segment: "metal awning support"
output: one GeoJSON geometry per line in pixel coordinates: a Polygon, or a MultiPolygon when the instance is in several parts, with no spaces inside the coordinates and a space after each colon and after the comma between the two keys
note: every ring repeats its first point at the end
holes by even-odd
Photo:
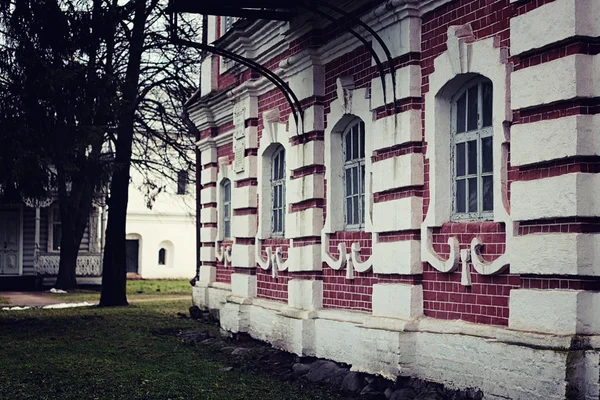
{"type": "Polygon", "coordinates": [[[204,0],[170,0],[168,10],[171,15],[171,39],[174,44],[193,47],[233,60],[259,73],[275,85],[283,94],[290,106],[298,128],[302,125],[301,132],[303,132],[303,111],[300,103],[296,95],[285,82],[270,70],[255,62],[219,47],[207,44],[206,15],[232,16],[251,19],[288,20],[292,18],[292,8],[303,7],[334,23],[341,22],[321,9],[325,8],[341,15],[347,21],[342,27],[354,36],[368,48],[377,66],[382,83],[384,105],[387,104],[387,97],[385,69],[381,60],[367,39],[360,35],[352,26],[358,25],[365,29],[382,48],[386,56],[388,66],[391,76],[394,100],[393,112],[395,112],[396,102],[396,82],[395,69],[391,53],[382,38],[371,28],[358,17],[322,0],[303,0],[289,1],[284,4],[279,0],[219,0],[217,4],[209,4],[204,0]],[[201,43],[181,39],[177,38],[177,13],[189,13],[204,14],[203,38],[201,43]]]}

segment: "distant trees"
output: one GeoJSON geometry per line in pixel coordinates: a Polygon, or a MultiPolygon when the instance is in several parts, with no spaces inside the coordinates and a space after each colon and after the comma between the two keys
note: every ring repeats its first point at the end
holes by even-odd
{"type": "MultiPolygon", "coordinates": [[[[0,0],[1,45],[7,52],[0,59],[0,90],[8,89],[4,94],[0,93],[0,124],[2,130],[12,129],[0,151],[0,162],[16,166],[4,185],[29,196],[44,196],[52,188],[58,188],[63,232],[58,287],[67,289],[75,286],[76,256],[95,192],[104,185],[110,184],[108,203],[109,209],[103,270],[102,306],[126,305],[125,227],[130,169],[132,165],[146,175],[149,182],[158,173],[176,176],[175,172],[185,164],[192,170],[194,163],[190,157],[193,139],[180,117],[183,103],[197,86],[199,71],[198,50],[173,47],[168,41],[165,1],[155,0],[0,0]],[[4,150],[20,148],[20,153],[4,150]],[[51,176],[50,182],[44,182],[44,176],[51,176]],[[172,158],[173,153],[178,155],[175,163],[172,158]]],[[[179,36],[193,40],[199,33],[201,27],[193,19],[179,24],[179,36]]]]}

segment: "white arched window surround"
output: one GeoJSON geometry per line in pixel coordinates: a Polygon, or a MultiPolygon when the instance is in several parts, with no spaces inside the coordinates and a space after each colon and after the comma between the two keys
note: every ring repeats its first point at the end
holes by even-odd
{"type": "MultiPolygon", "coordinates": [[[[448,33],[447,50],[434,59],[434,71],[429,77],[429,89],[425,96],[425,141],[427,145],[426,157],[429,161],[429,205],[421,229],[421,259],[440,272],[452,272],[460,266],[462,252],[465,266],[469,256],[475,272],[485,275],[501,273],[508,267],[508,252],[511,247],[514,227],[510,216],[507,189],[507,182],[509,131],[512,114],[510,102],[510,75],[513,67],[508,58],[508,50],[500,46],[500,41],[497,36],[475,41],[470,25],[449,27],[448,33]],[[460,237],[454,236],[449,237],[450,251],[450,258],[444,259],[433,250],[433,229],[452,220],[453,204],[453,184],[450,171],[452,167],[452,100],[468,82],[480,76],[490,80],[493,88],[492,114],[493,140],[493,217],[493,221],[506,223],[506,252],[492,262],[486,262],[479,253],[480,246],[486,246],[479,236],[472,239],[469,249],[460,250],[460,237]]],[[[463,268],[463,285],[470,285],[470,275],[467,268],[463,268]]]]}
{"type": "Polygon", "coordinates": [[[221,181],[220,187],[222,204],[221,205],[221,220],[223,235],[223,239],[231,239],[231,219],[232,215],[231,198],[231,181],[226,178],[221,181]]]}
{"type": "Polygon", "coordinates": [[[270,165],[271,177],[270,184],[271,188],[270,192],[271,202],[271,234],[275,237],[283,237],[285,234],[286,196],[286,171],[285,148],[279,144],[273,151],[270,165]]]}
{"type": "Polygon", "coordinates": [[[467,220],[489,220],[493,218],[493,132],[493,85],[491,81],[481,76],[476,76],[461,87],[452,99],[452,109],[450,151],[452,156],[451,161],[452,196],[452,214],[451,219],[456,221],[467,220]]]}
{"type": "Polygon", "coordinates": [[[344,165],[343,169],[344,183],[343,201],[344,213],[344,230],[363,230],[365,225],[365,124],[360,118],[356,117],[348,124],[342,135],[343,161],[344,165]]]}

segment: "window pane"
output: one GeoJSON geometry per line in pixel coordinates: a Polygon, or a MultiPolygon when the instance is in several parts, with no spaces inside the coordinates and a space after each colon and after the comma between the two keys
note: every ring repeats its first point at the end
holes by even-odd
{"type": "Polygon", "coordinates": [[[361,158],[365,158],[365,131],[364,124],[362,121],[360,124],[360,134],[359,132],[360,140],[360,153],[359,157],[361,158]]]}
{"type": "Polygon", "coordinates": [[[359,220],[359,198],[358,196],[354,196],[353,199],[353,224],[358,224],[359,220]]]}
{"type": "Polygon", "coordinates": [[[465,132],[465,128],[466,124],[465,125],[466,111],[466,93],[465,93],[458,99],[456,107],[457,113],[457,133],[460,133],[465,132]]]}
{"type": "Polygon", "coordinates": [[[223,208],[225,209],[223,210],[225,218],[229,218],[230,212],[229,204],[227,203],[225,203],[223,208]]]}
{"type": "Polygon", "coordinates": [[[347,225],[351,225],[353,223],[352,218],[353,213],[352,212],[352,197],[347,197],[346,200],[346,223],[347,225]]]}
{"type": "Polygon", "coordinates": [[[466,182],[463,178],[463,180],[457,180],[456,183],[456,212],[459,213],[464,213],[466,210],[466,206],[465,201],[466,197],[466,193],[465,186],[466,182]]]}
{"type": "Polygon", "coordinates": [[[359,157],[359,148],[358,150],[359,142],[359,134],[358,129],[359,131],[359,126],[357,123],[352,130],[352,159],[358,159],[359,157]]]}
{"type": "Polygon", "coordinates": [[[468,169],[468,174],[477,174],[477,141],[470,141],[467,143],[468,169]]]}
{"type": "Polygon", "coordinates": [[[345,180],[346,192],[346,196],[348,196],[352,194],[352,168],[347,168],[345,172],[345,180]]]}
{"type": "Polygon", "coordinates": [[[493,172],[493,138],[491,137],[481,138],[482,154],[482,173],[493,172]]]}
{"type": "Polygon", "coordinates": [[[363,193],[360,197],[360,203],[361,207],[360,210],[361,210],[360,215],[360,219],[359,223],[362,224],[364,224],[365,218],[365,197],[363,193]]]}
{"type": "Polygon", "coordinates": [[[465,143],[458,143],[456,146],[456,177],[460,177],[465,175],[466,166],[465,168],[465,143]]]}
{"type": "Polygon", "coordinates": [[[358,170],[358,166],[352,168],[353,173],[352,176],[352,184],[353,188],[352,194],[358,194],[359,192],[359,187],[358,170]]]}
{"type": "Polygon", "coordinates": [[[483,127],[492,126],[493,104],[493,91],[491,82],[484,82],[482,85],[482,99],[483,127]]]}
{"type": "Polygon", "coordinates": [[[280,162],[279,179],[284,179],[285,177],[285,155],[284,151],[281,151],[280,154],[280,162]]]}
{"type": "Polygon", "coordinates": [[[361,173],[360,178],[361,176],[360,185],[360,194],[364,194],[365,192],[365,166],[363,165],[360,166],[361,169],[361,173]]]}
{"type": "Polygon", "coordinates": [[[478,129],[478,85],[468,89],[468,101],[467,124],[467,131],[470,131],[478,129]]]}
{"type": "MultiPolygon", "coordinates": [[[[60,248],[62,233],[61,224],[53,224],[53,233],[52,244],[53,250],[60,250],[60,248]]],[[[55,215],[58,214],[58,209],[55,214],[55,215]]]]}
{"type": "Polygon", "coordinates": [[[227,181],[223,183],[223,193],[224,201],[230,201],[231,197],[231,187],[228,181],[227,181]]]}
{"type": "Polygon", "coordinates": [[[482,178],[483,182],[483,211],[493,211],[493,176],[486,176],[482,178]]]}
{"type": "Polygon", "coordinates": [[[230,228],[230,223],[229,221],[225,221],[224,224],[224,236],[225,238],[229,238],[231,237],[230,228]]]}
{"type": "Polygon", "coordinates": [[[273,232],[278,232],[278,215],[277,210],[273,210],[273,232]]]}
{"type": "Polygon", "coordinates": [[[469,207],[468,206],[469,212],[476,212],[478,211],[477,198],[477,178],[469,178],[468,181],[469,199],[468,201],[469,207]]]}
{"type": "Polygon", "coordinates": [[[351,132],[348,132],[345,137],[345,161],[347,161],[351,160],[352,137],[351,132]]]}

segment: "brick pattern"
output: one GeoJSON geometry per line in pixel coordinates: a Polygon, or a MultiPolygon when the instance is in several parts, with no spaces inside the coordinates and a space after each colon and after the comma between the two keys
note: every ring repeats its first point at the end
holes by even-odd
{"type": "Polygon", "coordinates": [[[559,233],[600,233],[600,217],[580,217],[578,218],[563,218],[543,220],[533,221],[523,221],[519,223],[518,235],[540,234],[559,233]]]}
{"type": "Polygon", "coordinates": [[[276,301],[287,302],[288,298],[288,283],[291,278],[289,274],[285,271],[283,272],[279,272],[279,276],[276,278],[272,278],[271,271],[265,271],[260,268],[257,268],[257,297],[276,301]]]}
{"type": "Polygon", "coordinates": [[[389,190],[388,191],[373,193],[373,199],[374,203],[378,203],[390,201],[403,198],[412,197],[423,197],[423,190],[421,186],[417,186],[415,187],[407,187],[389,190]]]}
{"type": "Polygon", "coordinates": [[[600,54],[600,38],[594,38],[576,37],[567,39],[558,43],[551,44],[542,49],[535,50],[512,58],[511,61],[513,62],[515,71],[549,62],[557,59],[576,54],[580,54],[595,55],[600,54]]]}
{"type": "MultiPolygon", "coordinates": [[[[234,268],[230,265],[226,268],[224,267],[224,263],[217,261],[216,264],[216,281],[224,283],[231,283],[231,274],[234,273],[234,268]]],[[[231,248],[233,245],[233,240],[225,240],[219,243],[219,244],[224,247],[230,246],[231,248]]]]}
{"type": "Polygon", "coordinates": [[[542,105],[513,111],[513,123],[516,124],[530,123],[545,120],[550,120],[575,115],[587,115],[600,114],[600,98],[587,98],[585,99],[567,100],[554,103],[550,105],[542,105]]]}
{"type": "MultiPolygon", "coordinates": [[[[282,271],[278,272],[278,278],[272,278],[272,270],[264,271],[258,266],[256,270],[257,276],[257,297],[271,300],[287,302],[287,284],[291,277],[287,271],[282,271]]],[[[282,257],[285,261],[288,257],[289,239],[281,238],[270,238],[262,241],[261,250],[261,254],[264,259],[266,256],[266,249],[270,247],[273,251],[278,247],[282,247],[282,257]]]]}
{"type": "Polygon", "coordinates": [[[370,160],[374,163],[388,159],[414,153],[421,154],[423,153],[423,146],[422,142],[410,142],[394,146],[387,148],[375,150],[373,155],[370,160]]]}
{"type": "MultiPolygon", "coordinates": [[[[323,264],[324,308],[341,308],[364,311],[371,311],[371,305],[372,285],[377,282],[377,277],[372,273],[359,274],[355,270],[355,280],[350,280],[346,279],[346,270],[336,271],[323,264]]],[[[372,241],[371,234],[367,232],[355,231],[357,232],[337,232],[330,236],[330,243],[329,252],[337,258],[340,256],[337,247],[339,243],[344,243],[349,250],[353,242],[358,242],[361,247],[361,254],[365,257],[370,257],[372,249],[372,241]]]]}
{"type": "Polygon", "coordinates": [[[600,156],[581,156],[579,157],[573,157],[549,162],[539,163],[534,165],[517,168],[517,181],[526,181],[558,176],[570,173],[580,172],[587,173],[600,173],[600,156]]]}
{"type": "Polygon", "coordinates": [[[537,276],[521,275],[521,288],[526,289],[558,289],[581,290],[591,290],[596,291],[600,290],[600,278],[594,277],[580,277],[558,276],[542,276],[544,277],[537,276]]]}
{"type": "Polygon", "coordinates": [[[471,274],[472,286],[461,286],[461,271],[443,274],[437,271],[427,263],[424,263],[423,283],[424,314],[430,317],[444,319],[461,319],[466,321],[484,324],[508,325],[509,309],[509,295],[511,290],[520,287],[520,279],[518,275],[505,274],[490,276],[480,275],[474,272],[471,274]]]}
{"type": "Polygon", "coordinates": [[[420,230],[416,229],[414,230],[409,230],[389,232],[379,233],[378,236],[378,242],[381,243],[394,242],[416,240],[420,240],[421,236],[420,234],[420,230]]]}
{"type": "Polygon", "coordinates": [[[479,237],[483,243],[481,250],[482,256],[488,261],[493,261],[505,252],[506,242],[505,226],[503,223],[491,222],[470,222],[466,223],[452,222],[442,224],[442,227],[433,229],[433,248],[441,257],[445,258],[449,257],[450,247],[447,242],[450,237],[455,237],[459,240],[461,248],[469,249],[471,242],[475,237],[479,237]]]}

